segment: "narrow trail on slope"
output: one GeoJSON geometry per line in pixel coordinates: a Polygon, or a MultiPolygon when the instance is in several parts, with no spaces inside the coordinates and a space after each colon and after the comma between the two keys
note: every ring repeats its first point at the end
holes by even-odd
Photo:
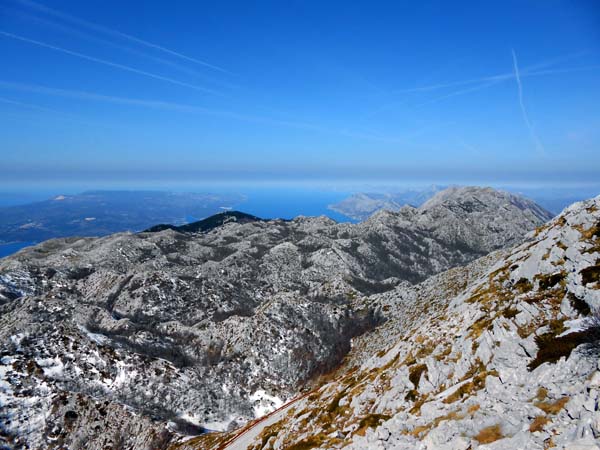
{"type": "Polygon", "coordinates": [[[285,417],[290,408],[299,401],[311,394],[315,390],[311,390],[294,399],[293,399],[276,410],[264,416],[256,421],[248,427],[244,429],[238,434],[218,448],[217,450],[246,450],[249,446],[261,433],[265,428],[274,424],[285,417]]]}

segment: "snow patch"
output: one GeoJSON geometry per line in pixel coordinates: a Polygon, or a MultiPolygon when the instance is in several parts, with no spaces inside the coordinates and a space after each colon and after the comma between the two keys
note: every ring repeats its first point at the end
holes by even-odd
{"type": "Polygon", "coordinates": [[[89,339],[97,344],[102,345],[106,343],[109,339],[108,337],[102,334],[97,333],[93,333],[88,330],[84,327],[82,326],[78,326],[79,330],[83,332],[89,339]]]}
{"type": "MultiPolygon", "coordinates": [[[[247,420],[241,417],[233,415],[229,415],[228,418],[221,421],[205,422],[200,425],[208,431],[218,431],[222,432],[227,430],[231,422],[235,421],[238,425],[246,423],[247,420]]],[[[182,418],[191,417],[187,415],[181,416],[182,418]]],[[[191,421],[189,418],[185,420],[191,421]]],[[[196,421],[191,423],[197,423],[196,421]]]]}
{"type": "Polygon", "coordinates": [[[41,367],[46,377],[54,378],[62,376],[64,371],[64,365],[61,359],[57,357],[52,358],[44,358],[35,360],[37,364],[41,367]]]}
{"type": "Polygon", "coordinates": [[[259,418],[274,411],[283,405],[283,401],[278,397],[269,395],[263,390],[257,390],[256,392],[249,396],[249,399],[255,403],[253,408],[254,412],[256,418],[259,418]]]}

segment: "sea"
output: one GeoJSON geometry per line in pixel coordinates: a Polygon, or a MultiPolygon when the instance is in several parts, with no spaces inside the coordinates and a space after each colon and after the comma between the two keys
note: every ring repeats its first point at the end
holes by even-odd
{"type": "MultiPolygon", "coordinates": [[[[209,185],[195,188],[191,187],[185,188],[187,192],[226,194],[236,193],[243,196],[244,200],[233,206],[233,209],[257,216],[266,219],[292,219],[298,216],[326,216],[338,222],[356,222],[353,220],[328,208],[329,205],[336,203],[349,196],[353,192],[299,187],[242,187],[223,189],[211,189],[209,185]]],[[[83,187],[79,189],[57,190],[47,189],[30,192],[0,192],[0,215],[2,207],[16,206],[52,198],[61,194],[73,194],[87,190],[83,187]]],[[[36,242],[9,242],[0,244],[0,258],[11,255],[23,248],[36,244],[36,242]]],[[[202,219],[202,217],[187,216],[189,222],[202,219]]],[[[159,190],[183,190],[163,188],[159,190]]],[[[0,234],[0,243],[3,238],[0,234]]]]}
{"type": "Polygon", "coordinates": [[[262,188],[260,189],[250,189],[240,192],[246,196],[246,200],[236,205],[235,209],[263,218],[269,218],[292,219],[298,216],[326,216],[340,222],[353,222],[353,220],[328,208],[328,206],[342,200],[353,193],[348,192],[295,188],[262,188]]]}
{"type": "Polygon", "coordinates": [[[36,242],[14,242],[10,243],[0,244],[0,258],[11,255],[11,254],[15,253],[23,248],[31,246],[36,244],[36,242]]]}

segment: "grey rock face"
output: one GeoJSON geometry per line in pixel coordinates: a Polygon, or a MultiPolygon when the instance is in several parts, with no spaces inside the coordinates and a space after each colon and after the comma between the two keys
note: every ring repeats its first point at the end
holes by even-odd
{"type": "MultiPolygon", "coordinates": [[[[531,234],[528,241],[511,249],[494,252],[469,264],[431,277],[417,285],[399,285],[394,290],[370,296],[367,301],[385,311],[387,321],[372,331],[356,338],[343,366],[316,391],[293,405],[294,411],[258,435],[249,449],[318,448],[435,450],[444,449],[599,449],[600,436],[600,197],[570,206],[562,214],[531,234]],[[267,436],[276,436],[270,441],[261,440],[267,436]]],[[[203,448],[194,440],[186,449],[203,448]]]]}
{"type": "Polygon", "coordinates": [[[520,241],[526,232],[543,222],[543,214],[533,204],[490,190],[455,189],[417,209],[406,207],[395,213],[381,212],[359,225],[338,224],[329,219],[300,217],[292,221],[231,222],[206,233],[184,233],[168,229],[157,233],[118,234],[99,239],[71,238],[49,241],[0,261],[0,397],[3,440],[17,448],[22,442],[35,448],[58,447],[79,448],[87,438],[87,448],[101,448],[117,441],[136,449],[165,447],[176,433],[188,434],[240,424],[276,407],[315,375],[333,369],[351,349],[351,339],[383,322],[382,305],[368,301],[368,296],[380,294],[472,260],[495,249],[520,241]],[[98,408],[107,413],[106,432],[97,429],[104,417],[98,408]],[[111,425],[123,422],[124,436],[111,425]]]}

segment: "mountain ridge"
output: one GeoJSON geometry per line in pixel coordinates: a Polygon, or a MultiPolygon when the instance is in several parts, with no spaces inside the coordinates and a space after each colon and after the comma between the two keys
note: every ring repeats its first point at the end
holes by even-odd
{"type": "MultiPolygon", "coordinates": [[[[357,338],[344,364],[307,397],[297,400],[281,417],[254,433],[256,437],[248,441],[248,449],[312,448],[456,450],[476,449],[495,450],[560,448],[568,450],[597,449],[600,430],[599,390],[600,384],[600,196],[569,206],[560,216],[530,233],[530,240],[511,249],[499,250],[469,264],[434,276],[415,286],[403,286],[369,298],[388,310],[386,323],[357,338]]],[[[202,437],[182,444],[181,449],[215,448],[232,437],[226,435],[213,444],[202,437]]],[[[234,442],[224,448],[238,449],[234,442]]]]}
{"type": "MultiPolygon", "coordinates": [[[[482,211],[468,211],[458,215],[443,207],[429,221],[411,226],[415,212],[383,213],[361,224],[339,224],[327,218],[299,217],[291,221],[269,221],[229,222],[203,233],[183,233],[170,229],[154,233],[118,234],[102,238],[55,239],[0,261],[0,337],[4,343],[1,371],[5,392],[9,392],[11,427],[3,432],[16,443],[26,435],[30,445],[49,446],[45,436],[77,449],[76,435],[85,436],[88,448],[99,448],[121,440],[136,448],[147,448],[159,438],[163,449],[181,433],[200,432],[202,427],[222,430],[236,427],[273,408],[317,376],[335,369],[352,349],[357,337],[382,325],[391,307],[371,300],[397,290],[410,291],[412,285],[449,268],[469,262],[510,242],[521,241],[528,230],[542,224],[512,205],[494,240],[474,239],[479,230],[472,219],[482,211]],[[46,416],[36,433],[24,434],[23,404],[30,404],[28,414],[46,416]],[[144,431],[132,436],[118,432],[118,422],[144,431]],[[94,433],[92,423],[105,420],[106,436],[94,433]],[[101,417],[97,398],[101,401],[113,413],[101,417]],[[462,220],[459,234],[452,228],[462,220]]],[[[482,217],[497,211],[496,196],[482,217]]]]}
{"type": "Polygon", "coordinates": [[[163,231],[167,229],[180,232],[190,232],[194,233],[201,232],[206,232],[212,230],[229,222],[246,223],[256,221],[264,221],[266,220],[256,216],[239,211],[232,211],[234,210],[218,213],[204,219],[183,225],[161,224],[155,225],[143,231],[147,233],[163,231]]]}

